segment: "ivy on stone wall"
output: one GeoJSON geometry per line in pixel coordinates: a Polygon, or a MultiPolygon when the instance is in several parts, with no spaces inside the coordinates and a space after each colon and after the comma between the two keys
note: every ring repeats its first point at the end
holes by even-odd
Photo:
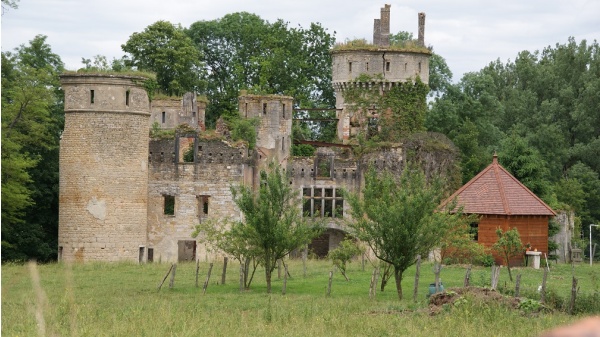
{"type": "Polygon", "coordinates": [[[374,141],[382,140],[396,142],[415,132],[424,131],[424,121],[427,107],[426,96],[430,88],[417,77],[414,81],[409,81],[395,84],[389,89],[381,90],[389,85],[389,81],[383,79],[381,75],[372,77],[363,73],[355,79],[354,84],[343,92],[346,105],[354,115],[350,123],[357,123],[366,128],[368,138],[374,141]]]}

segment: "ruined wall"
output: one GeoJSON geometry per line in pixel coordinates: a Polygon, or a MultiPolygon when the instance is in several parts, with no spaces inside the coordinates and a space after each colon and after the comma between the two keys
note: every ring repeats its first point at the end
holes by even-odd
{"type": "Polygon", "coordinates": [[[150,127],[156,122],[161,129],[173,129],[182,124],[186,124],[195,129],[200,130],[205,130],[205,118],[206,102],[198,99],[195,93],[189,92],[180,97],[162,97],[155,99],[151,102],[151,110],[150,127]]]}
{"type": "Polygon", "coordinates": [[[570,250],[572,239],[574,235],[574,226],[575,214],[571,211],[559,211],[554,219],[559,225],[559,232],[549,239],[558,244],[558,249],[554,252],[549,252],[550,254],[554,253],[557,255],[559,262],[571,262],[570,254],[570,250]]]}
{"type": "Polygon", "coordinates": [[[65,95],[65,125],[60,145],[59,220],[59,259],[70,261],[116,261],[121,260],[138,261],[146,243],[148,133],[149,107],[148,96],[140,84],[145,78],[123,76],[83,74],[61,75],[61,82],[65,95]]]}
{"type": "Polygon", "coordinates": [[[259,152],[259,160],[264,164],[272,159],[283,165],[290,155],[291,143],[291,132],[293,116],[293,98],[288,96],[272,95],[251,95],[244,93],[238,98],[240,115],[244,118],[258,118],[260,123],[257,129],[257,138],[256,147],[259,152]]]}
{"type": "MultiPolygon", "coordinates": [[[[177,139],[155,140],[150,142],[150,165],[148,195],[148,247],[153,250],[153,261],[176,262],[181,258],[179,254],[180,241],[196,241],[191,235],[196,224],[213,219],[239,219],[241,214],[234,203],[230,188],[234,184],[251,183],[253,173],[247,147],[235,147],[220,140],[207,141],[199,139],[196,140],[195,162],[184,163],[180,157],[174,155],[177,139]],[[174,197],[174,214],[165,214],[165,195],[174,197]]],[[[202,244],[196,247],[195,257],[204,260],[215,257],[202,244]]]]}

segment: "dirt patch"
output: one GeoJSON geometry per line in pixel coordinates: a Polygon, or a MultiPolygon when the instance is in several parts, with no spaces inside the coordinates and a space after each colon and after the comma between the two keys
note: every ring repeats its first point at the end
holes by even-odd
{"type": "Polygon", "coordinates": [[[444,292],[432,295],[429,300],[429,311],[430,315],[435,315],[441,312],[445,306],[453,304],[457,301],[463,300],[467,296],[478,302],[485,303],[498,303],[514,309],[518,309],[520,301],[518,298],[510,297],[505,296],[494,290],[488,288],[472,287],[467,287],[465,288],[450,288],[445,291],[444,292]]]}

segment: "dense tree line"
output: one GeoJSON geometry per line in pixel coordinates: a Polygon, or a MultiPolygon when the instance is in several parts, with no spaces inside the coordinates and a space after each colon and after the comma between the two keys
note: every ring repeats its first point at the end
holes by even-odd
{"type": "Polygon", "coordinates": [[[22,45],[13,52],[3,52],[1,73],[2,79],[2,139],[1,148],[2,184],[2,261],[35,258],[42,261],[47,261],[55,258],[57,249],[58,225],[58,156],[60,135],[63,125],[63,96],[57,76],[65,69],[59,56],[53,53],[46,41],[46,36],[38,35],[26,45],[22,45]]]}
{"type": "Polygon", "coordinates": [[[497,60],[477,72],[468,73],[458,83],[447,86],[439,97],[432,102],[426,120],[427,129],[447,134],[461,150],[463,178],[465,182],[490,163],[492,153],[498,152],[500,163],[534,192],[556,208],[573,209],[579,217],[587,236],[587,224],[600,222],[600,48],[597,42],[589,43],[584,40],[578,43],[572,38],[565,44],[558,44],[536,52],[521,51],[514,60],[503,63],[497,60]]]}

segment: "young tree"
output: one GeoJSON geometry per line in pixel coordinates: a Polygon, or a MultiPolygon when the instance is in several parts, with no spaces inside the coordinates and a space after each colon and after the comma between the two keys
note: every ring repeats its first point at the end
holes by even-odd
{"type": "Polygon", "coordinates": [[[328,253],[328,257],[332,262],[340,271],[346,280],[347,281],[349,280],[346,274],[346,265],[351,259],[357,255],[362,253],[364,251],[352,239],[347,238],[340,242],[339,246],[328,253]]]}
{"type": "Polygon", "coordinates": [[[258,257],[264,266],[267,285],[267,292],[271,293],[271,275],[277,264],[277,260],[282,259],[293,250],[309,242],[321,233],[322,225],[318,222],[314,222],[303,218],[301,213],[300,202],[296,191],[289,185],[287,176],[276,163],[270,162],[268,169],[260,171],[260,185],[256,191],[247,186],[232,187],[232,192],[236,204],[244,215],[244,219],[236,224],[237,235],[243,239],[248,247],[257,250],[258,257]]]}
{"type": "Polygon", "coordinates": [[[404,271],[415,262],[417,255],[425,255],[440,242],[449,229],[457,226],[466,221],[460,209],[452,213],[448,210],[437,210],[443,196],[443,185],[441,179],[437,179],[427,182],[423,171],[409,164],[399,177],[394,177],[388,171],[378,174],[372,167],[365,176],[365,185],[362,198],[354,194],[348,196],[354,221],[349,224],[355,236],[367,243],[379,259],[391,264],[394,268],[394,275],[399,299],[403,299],[401,283],[404,271]]]}
{"type": "Polygon", "coordinates": [[[244,225],[242,222],[232,222],[226,221],[221,224],[210,220],[197,225],[192,237],[199,237],[199,242],[210,245],[215,248],[239,261],[244,267],[244,288],[249,289],[257,267],[261,262],[260,256],[261,252],[260,247],[254,246],[249,244],[244,225]],[[249,270],[252,265],[252,271],[249,270]]]}
{"type": "Polygon", "coordinates": [[[523,247],[518,230],[515,228],[504,232],[499,227],[496,231],[498,238],[497,242],[493,244],[493,249],[501,255],[503,260],[507,267],[509,273],[509,277],[512,283],[513,280],[510,267],[510,258],[517,256],[523,253],[524,248],[523,247]]]}

